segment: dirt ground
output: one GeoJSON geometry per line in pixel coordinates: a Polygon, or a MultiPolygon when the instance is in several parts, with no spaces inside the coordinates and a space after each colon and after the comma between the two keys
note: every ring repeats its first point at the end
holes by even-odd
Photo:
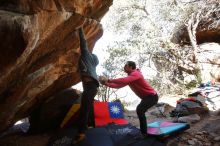
{"type": "MultiPolygon", "coordinates": [[[[189,129],[185,131],[169,137],[165,140],[167,144],[167,146],[220,146],[220,111],[216,111],[214,112],[210,112],[205,114],[201,114],[200,116],[200,120],[194,123],[188,123],[190,124],[190,128],[189,129]]],[[[174,121],[177,119],[169,117],[165,115],[160,114],[160,113],[155,116],[155,115],[148,114],[156,109],[153,109],[147,113],[147,119],[148,123],[155,121],[162,120],[170,121],[174,121]]],[[[139,122],[135,111],[129,111],[125,113],[126,117],[129,121],[131,123],[137,127],[139,127],[139,122]]],[[[167,114],[173,108],[171,108],[165,113],[167,114]]]]}
{"type": "MultiPolygon", "coordinates": [[[[208,113],[200,114],[200,120],[196,121],[197,122],[190,123],[190,129],[167,138],[164,140],[167,144],[167,146],[220,146],[220,111],[211,111],[208,113]]],[[[50,137],[54,134],[53,133],[49,133],[38,135],[29,135],[19,132],[17,132],[0,138],[0,146],[46,146],[50,137]]],[[[159,109],[155,107],[149,110],[146,114],[148,123],[159,120],[164,120],[173,121],[177,119],[169,117],[169,112],[173,110],[174,106],[165,106],[165,107],[162,111],[162,112],[158,110],[159,109]]],[[[139,128],[139,122],[135,111],[125,111],[125,118],[133,125],[139,128]]]]}

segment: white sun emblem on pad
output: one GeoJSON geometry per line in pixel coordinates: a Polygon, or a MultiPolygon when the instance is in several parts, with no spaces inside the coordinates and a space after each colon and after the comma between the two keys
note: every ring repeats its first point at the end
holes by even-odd
{"type": "Polygon", "coordinates": [[[119,107],[115,106],[112,106],[111,109],[112,113],[117,114],[121,113],[120,112],[120,111],[119,107]]]}

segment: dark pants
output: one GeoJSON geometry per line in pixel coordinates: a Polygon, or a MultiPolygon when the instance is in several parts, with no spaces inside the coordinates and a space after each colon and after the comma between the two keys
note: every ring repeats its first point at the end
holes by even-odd
{"type": "Polygon", "coordinates": [[[140,124],[140,129],[142,134],[147,134],[147,122],[145,114],[146,111],[150,108],[156,104],[157,104],[158,100],[158,95],[156,94],[154,95],[149,95],[143,98],[137,107],[136,110],[139,120],[140,124]]]}
{"type": "Polygon", "coordinates": [[[84,133],[87,129],[87,123],[88,123],[91,110],[93,107],[93,103],[95,95],[96,97],[97,91],[97,87],[98,87],[96,82],[92,81],[87,82],[83,83],[83,91],[81,99],[81,104],[80,109],[79,120],[78,125],[79,133],[84,133]]]}

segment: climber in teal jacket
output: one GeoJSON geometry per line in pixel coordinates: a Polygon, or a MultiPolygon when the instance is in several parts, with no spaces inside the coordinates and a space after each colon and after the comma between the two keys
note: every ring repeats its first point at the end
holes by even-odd
{"type": "Polygon", "coordinates": [[[79,66],[81,74],[81,78],[83,86],[83,91],[81,99],[80,113],[78,123],[78,134],[75,138],[73,142],[74,143],[76,143],[84,139],[85,137],[85,133],[87,129],[87,125],[89,118],[90,113],[93,108],[93,102],[98,90],[99,84],[99,83],[96,71],[96,66],[98,65],[99,61],[96,55],[89,52],[86,40],[84,35],[83,28],[80,28],[79,31],[80,44],[81,54],[80,62],[79,66]]]}
{"type": "Polygon", "coordinates": [[[99,83],[98,78],[96,71],[96,67],[99,63],[98,57],[96,55],[89,52],[87,42],[86,42],[83,30],[83,28],[81,28],[79,29],[80,45],[81,53],[80,64],[80,68],[82,79],[84,78],[82,77],[87,77],[91,78],[95,83],[96,81],[97,87],[99,87],[99,83]]]}

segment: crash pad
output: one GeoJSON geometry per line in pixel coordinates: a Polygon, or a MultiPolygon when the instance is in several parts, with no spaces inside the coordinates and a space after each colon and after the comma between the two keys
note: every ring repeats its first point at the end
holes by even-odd
{"type": "Polygon", "coordinates": [[[51,137],[49,141],[48,146],[166,146],[166,144],[162,143],[155,138],[153,137],[145,138],[141,137],[140,130],[134,126],[130,124],[125,125],[113,124],[107,124],[109,125],[89,129],[86,133],[86,135],[85,139],[76,145],[71,145],[72,138],[76,136],[77,132],[76,128],[66,129],[64,129],[56,133],[51,137]]]}
{"type": "Polygon", "coordinates": [[[54,135],[49,139],[48,146],[71,146],[72,140],[72,138],[76,136],[77,132],[77,128],[75,127],[71,127],[73,128],[61,129],[54,133],[54,135]]]}
{"type": "Polygon", "coordinates": [[[154,121],[156,122],[149,123],[148,126],[147,131],[149,135],[163,138],[166,137],[167,137],[176,133],[185,131],[186,130],[190,128],[190,125],[187,123],[177,123],[169,121],[154,121]]]}

